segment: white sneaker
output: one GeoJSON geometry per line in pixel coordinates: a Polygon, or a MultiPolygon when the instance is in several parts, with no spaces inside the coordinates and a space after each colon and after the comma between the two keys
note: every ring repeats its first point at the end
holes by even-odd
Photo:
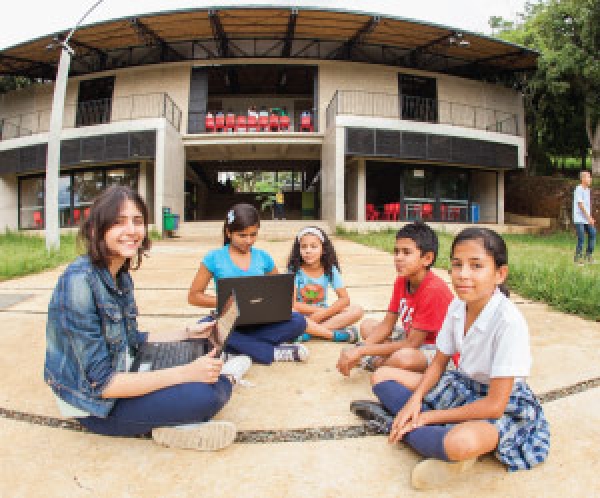
{"type": "Polygon", "coordinates": [[[295,343],[297,344],[284,344],[274,347],[274,361],[279,362],[303,362],[308,359],[309,353],[308,349],[302,344],[295,343]]]}
{"type": "Polygon", "coordinates": [[[192,449],[202,451],[214,451],[222,449],[230,445],[234,442],[236,434],[236,427],[232,422],[224,421],[208,421],[208,422],[171,427],[165,427],[157,428],[152,431],[152,437],[157,444],[168,447],[186,449],[192,449]]]}
{"type": "Polygon", "coordinates": [[[421,461],[414,467],[411,476],[411,483],[414,488],[420,490],[426,490],[438,488],[458,478],[475,464],[476,459],[467,460],[456,462],[448,462],[432,458],[421,461]]]}
{"type": "Polygon", "coordinates": [[[221,371],[221,375],[229,376],[233,378],[235,384],[239,384],[246,373],[249,369],[252,364],[252,360],[248,356],[244,355],[229,355],[223,366],[221,371]]]}

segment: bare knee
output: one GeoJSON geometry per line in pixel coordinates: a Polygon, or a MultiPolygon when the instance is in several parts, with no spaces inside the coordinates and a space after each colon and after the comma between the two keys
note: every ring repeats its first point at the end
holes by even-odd
{"type": "Polygon", "coordinates": [[[394,367],[412,371],[424,371],[427,366],[427,360],[421,352],[415,349],[410,348],[406,348],[394,352],[386,361],[386,365],[392,366],[394,367]]]}
{"type": "Polygon", "coordinates": [[[389,380],[395,380],[396,369],[389,367],[384,366],[379,368],[372,374],[370,379],[371,381],[371,385],[375,385],[382,382],[389,380]]]}
{"type": "Polygon", "coordinates": [[[362,307],[358,305],[354,304],[352,304],[347,307],[346,311],[350,314],[352,318],[355,322],[359,320],[363,317],[364,313],[364,311],[362,307]]]}
{"type": "Polygon", "coordinates": [[[486,427],[478,423],[477,427],[469,425],[468,429],[465,423],[465,427],[460,425],[453,428],[446,436],[444,440],[444,445],[447,455],[450,460],[459,461],[470,459],[489,452],[493,451],[497,445],[498,437],[497,431],[493,425],[485,423],[486,427]]]}
{"type": "Polygon", "coordinates": [[[376,320],[372,319],[366,319],[361,322],[360,329],[360,333],[362,338],[365,339],[370,335],[373,333],[373,329],[378,323],[376,320]]]}

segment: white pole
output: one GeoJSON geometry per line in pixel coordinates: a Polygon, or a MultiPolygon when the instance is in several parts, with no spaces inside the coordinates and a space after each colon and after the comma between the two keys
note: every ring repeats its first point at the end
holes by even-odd
{"type": "Polygon", "coordinates": [[[58,191],[60,168],[60,140],[63,123],[64,108],[71,56],[73,52],[68,43],[74,32],[85,19],[103,0],[97,0],[95,4],[90,8],[72,29],[61,44],[61,53],[54,90],[53,103],[48,138],[45,195],[45,219],[46,245],[47,251],[58,250],[60,246],[58,191]]]}

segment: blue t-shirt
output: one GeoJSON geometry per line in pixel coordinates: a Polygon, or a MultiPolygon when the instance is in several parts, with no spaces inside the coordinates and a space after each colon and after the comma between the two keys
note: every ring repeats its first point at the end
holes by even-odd
{"type": "Polygon", "coordinates": [[[327,299],[327,289],[330,285],[335,290],[344,287],[342,279],[339,270],[334,266],[332,269],[332,279],[324,273],[318,278],[309,277],[302,269],[299,269],[295,276],[296,300],[307,304],[314,305],[322,307],[326,307],[327,299]]]}
{"type": "Polygon", "coordinates": [[[202,262],[213,276],[215,283],[221,278],[252,276],[260,276],[271,272],[275,267],[274,261],[266,251],[252,247],[250,264],[248,270],[244,270],[237,266],[232,260],[229,253],[229,243],[221,248],[210,251],[203,259],[202,262]]]}

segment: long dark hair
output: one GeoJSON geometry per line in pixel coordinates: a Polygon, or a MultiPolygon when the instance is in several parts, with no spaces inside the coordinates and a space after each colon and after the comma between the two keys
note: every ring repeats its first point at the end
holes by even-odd
{"type": "Polygon", "coordinates": [[[223,229],[223,235],[224,239],[223,246],[231,242],[231,240],[227,233],[228,232],[236,232],[241,231],[251,226],[255,226],[260,227],[260,217],[256,208],[250,204],[244,203],[240,203],[235,205],[227,212],[223,229]]]}
{"type": "Polygon", "coordinates": [[[126,186],[111,186],[97,196],[89,210],[89,214],[81,226],[78,236],[79,243],[83,245],[92,263],[99,267],[108,268],[112,255],[108,249],[104,238],[106,233],[116,222],[124,202],[128,200],[132,201],[142,214],[145,228],[145,236],[137,252],[137,256],[133,267],[131,258],[127,258],[121,270],[127,271],[132,268],[136,269],[140,267],[143,255],[151,248],[151,242],[148,235],[148,211],[145,203],[137,192],[126,186]]]}
{"type": "MultiPolygon", "coordinates": [[[[485,251],[493,258],[496,268],[508,265],[508,252],[505,242],[501,236],[491,229],[480,227],[469,227],[461,231],[453,240],[450,253],[452,258],[455,247],[460,243],[471,240],[477,240],[481,242],[485,251]]],[[[503,294],[508,297],[511,293],[505,283],[503,283],[497,286],[503,294]]]]}
{"type": "MultiPolygon", "coordinates": [[[[309,227],[305,227],[318,231],[322,235],[323,239],[322,245],[323,249],[320,261],[324,269],[324,273],[330,278],[333,278],[333,267],[335,266],[341,274],[341,269],[338,260],[336,252],[332,243],[326,233],[319,228],[314,226],[309,227]]],[[[287,264],[288,271],[295,274],[299,271],[303,263],[300,251],[300,240],[296,235],[287,264]]],[[[305,234],[310,236],[310,233],[305,234]]]]}

